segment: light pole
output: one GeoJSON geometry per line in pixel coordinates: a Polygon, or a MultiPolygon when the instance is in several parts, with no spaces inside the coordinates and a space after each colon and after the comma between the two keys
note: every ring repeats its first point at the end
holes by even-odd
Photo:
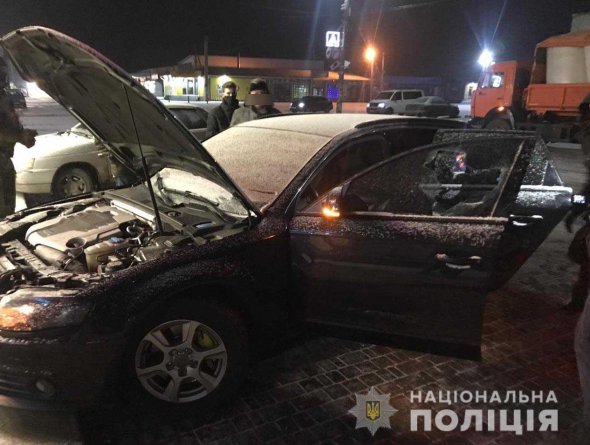
{"type": "Polygon", "coordinates": [[[381,66],[380,85],[380,91],[383,91],[384,89],[384,75],[385,57],[385,52],[382,52],[381,55],[382,55],[381,62],[381,66]]]}
{"type": "Polygon", "coordinates": [[[345,48],[345,41],[348,23],[350,15],[351,15],[350,0],[344,0],[341,6],[342,16],[342,32],[340,41],[339,68],[338,95],[337,105],[336,109],[336,113],[342,113],[343,96],[344,92],[345,62],[345,56],[344,52],[345,48]]]}
{"type": "Polygon", "coordinates": [[[365,58],[370,64],[370,82],[369,101],[371,98],[373,93],[374,71],[374,61],[377,54],[376,49],[371,46],[370,46],[366,48],[365,53],[365,58]]]}

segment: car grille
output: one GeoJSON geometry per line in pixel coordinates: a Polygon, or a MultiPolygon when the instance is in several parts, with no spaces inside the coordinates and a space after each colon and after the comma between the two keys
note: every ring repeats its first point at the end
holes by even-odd
{"type": "Polygon", "coordinates": [[[8,395],[28,395],[32,396],[36,395],[36,391],[34,389],[34,384],[35,378],[30,376],[20,376],[10,375],[0,371],[0,393],[8,395]]]}
{"type": "Polygon", "coordinates": [[[370,102],[369,104],[369,108],[373,109],[377,109],[379,103],[375,102],[370,102]]]}

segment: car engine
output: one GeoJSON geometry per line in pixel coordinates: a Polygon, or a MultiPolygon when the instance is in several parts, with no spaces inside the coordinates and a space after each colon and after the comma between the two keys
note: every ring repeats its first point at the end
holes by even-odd
{"type": "Polygon", "coordinates": [[[63,288],[77,287],[92,281],[99,281],[116,272],[159,257],[193,241],[191,237],[175,232],[160,234],[142,211],[134,212],[132,206],[118,206],[109,199],[90,199],[83,202],[74,202],[52,206],[47,210],[0,224],[0,293],[21,285],[52,285],[63,288]],[[9,237],[7,232],[24,232],[22,237],[9,237]],[[36,223],[35,216],[40,220],[36,223]]]}

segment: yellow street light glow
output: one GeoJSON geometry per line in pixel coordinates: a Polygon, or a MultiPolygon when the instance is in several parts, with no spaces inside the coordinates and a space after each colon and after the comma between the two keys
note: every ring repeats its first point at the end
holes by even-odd
{"type": "Polygon", "coordinates": [[[365,55],[364,53],[365,58],[368,62],[373,63],[376,57],[377,53],[377,51],[371,46],[369,46],[365,51],[365,55]]]}

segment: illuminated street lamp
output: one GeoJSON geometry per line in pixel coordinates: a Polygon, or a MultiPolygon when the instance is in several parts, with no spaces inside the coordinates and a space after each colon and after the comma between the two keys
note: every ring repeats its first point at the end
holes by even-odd
{"type": "Polygon", "coordinates": [[[366,48],[364,56],[366,60],[370,63],[371,70],[370,71],[370,85],[369,100],[371,99],[373,91],[374,69],[374,61],[376,57],[377,53],[377,52],[374,47],[370,46],[366,48]]]}
{"type": "Polygon", "coordinates": [[[493,57],[494,57],[493,53],[489,50],[488,49],[484,49],[481,54],[478,60],[478,62],[482,67],[484,69],[488,67],[494,62],[493,57]]]}

